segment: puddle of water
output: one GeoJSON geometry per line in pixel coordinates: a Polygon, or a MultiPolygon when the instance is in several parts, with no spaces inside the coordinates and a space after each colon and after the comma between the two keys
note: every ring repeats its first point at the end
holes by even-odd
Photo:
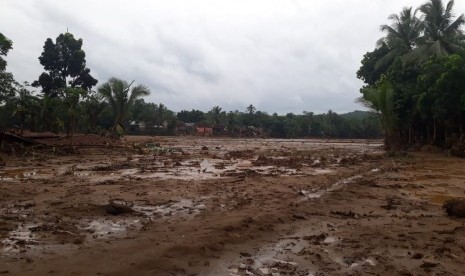
{"type": "Polygon", "coordinates": [[[23,177],[31,177],[36,175],[37,173],[37,171],[36,170],[32,170],[34,171],[23,172],[23,177]]]}
{"type": "MultiPolygon", "coordinates": [[[[201,180],[216,179],[240,174],[245,171],[252,170],[261,175],[279,175],[283,176],[296,175],[315,175],[331,173],[332,171],[328,169],[312,169],[308,172],[305,172],[283,166],[253,166],[252,160],[246,159],[237,159],[231,161],[220,159],[194,159],[182,161],[180,166],[168,167],[164,167],[162,163],[156,166],[156,171],[152,172],[145,172],[139,168],[130,168],[106,172],[93,171],[94,165],[82,165],[71,173],[75,176],[84,178],[92,182],[103,182],[111,180],[118,180],[125,177],[136,177],[142,179],[151,179],[155,178],[162,179],[195,180],[201,180]]],[[[29,170],[21,168],[16,168],[12,169],[0,176],[0,180],[11,181],[20,180],[21,178],[40,179],[52,178],[56,175],[61,175],[69,170],[68,164],[51,170],[29,170]]]]}
{"type": "Polygon", "coordinates": [[[214,164],[214,163],[207,159],[205,159],[201,161],[199,165],[200,165],[200,171],[205,173],[208,172],[217,172],[222,170],[215,169],[214,164]]]}
{"type": "Polygon", "coordinates": [[[28,244],[33,244],[37,242],[35,235],[31,231],[30,229],[37,226],[32,224],[27,224],[25,225],[19,225],[17,229],[14,230],[9,233],[7,238],[2,241],[3,247],[3,251],[9,253],[16,253],[20,251],[22,247],[28,244]]]}
{"type": "Polygon", "coordinates": [[[80,228],[91,233],[94,238],[104,237],[111,235],[116,235],[120,234],[124,232],[129,228],[136,228],[141,227],[140,220],[129,219],[117,220],[101,219],[93,220],[83,224],[84,226],[80,228]]]}
{"type": "Polygon", "coordinates": [[[14,181],[19,182],[19,180],[11,177],[6,177],[0,176],[0,180],[3,181],[10,181],[10,182],[14,181]]]}
{"type": "Polygon", "coordinates": [[[139,172],[139,169],[135,168],[130,168],[132,169],[125,169],[120,171],[120,173],[122,176],[133,175],[134,175],[139,172]]]}
{"type": "Polygon", "coordinates": [[[338,239],[335,237],[330,236],[326,237],[323,241],[324,244],[330,244],[335,243],[338,239]]]}
{"type": "Polygon", "coordinates": [[[238,168],[251,168],[252,166],[252,162],[249,160],[244,160],[244,161],[237,163],[236,166],[238,168]]]}
{"type": "Polygon", "coordinates": [[[312,174],[316,175],[329,174],[334,172],[334,170],[328,169],[313,169],[312,172],[312,174]]]}
{"type": "MultiPolygon", "coordinates": [[[[348,268],[349,270],[357,268],[362,265],[367,264],[371,266],[375,266],[377,265],[377,261],[374,258],[370,257],[360,262],[355,262],[351,264],[350,264],[348,268]]],[[[345,266],[347,264],[343,262],[345,266]]]]}
{"type": "Polygon", "coordinates": [[[259,174],[266,175],[270,174],[287,175],[297,175],[300,173],[295,169],[291,169],[283,167],[267,166],[252,166],[250,159],[243,162],[240,159],[238,163],[227,165],[224,164],[225,161],[220,159],[204,159],[198,162],[198,167],[187,166],[183,167],[177,167],[173,169],[167,167],[165,171],[146,174],[135,174],[134,176],[140,177],[142,179],[150,179],[154,178],[165,179],[192,180],[199,180],[216,179],[241,173],[245,171],[252,170],[259,174]]]}
{"type": "Polygon", "coordinates": [[[89,171],[75,171],[74,174],[74,176],[82,177],[85,176],[90,176],[95,174],[89,171]]]}
{"type": "MultiPolygon", "coordinates": [[[[87,231],[95,238],[104,238],[104,237],[120,235],[130,229],[139,229],[144,225],[140,219],[128,218],[116,218],[114,219],[98,219],[82,222],[80,228],[87,231]]],[[[205,204],[195,202],[189,199],[181,199],[181,200],[162,205],[155,206],[149,205],[135,205],[130,208],[142,214],[149,219],[155,218],[161,216],[184,215],[190,215],[199,213],[206,208],[205,204]]]]}
{"type": "Polygon", "coordinates": [[[148,217],[152,218],[158,215],[165,216],[169,215],[173,215],[190,214],[199,213],[206,208],[205,204],[197,203],[192,200],[188,199],[181,199],[180,201],[172,202],[167,204],[155,206],[145,205],[134,205],[132,208],[136,211],[141,213],[148,217]]]}
{"type": "Polygon", "coordinates": [[[377,262],[374,258],[370,257],[366,259],[365,262],[372,266],[376,266],[377,264],[377,262]]]}
{"type": "Polygon", "coordinates": [[[349,184],[356,179],[363,177],[361,175],[357,175],[338,181],[328,188],[326,189],[319,190],[315,192],[305,191],[307,190],[301,190],[300,194],[304,195],[307,199],[312,199],[319,198],[325,194],[329,192],[331,192],[341,188],[343,186],[349,184]]]}
{"type": "Polygon", "coordinates": [[[53,170],[48,170],[40,169],[42,170],[24,168],[16,167],[14,167],[3,172],[0,176],[0,180],[11,181],[19,181],[23,179],[44,179],[53,177],[55,174],[53,170]]]}

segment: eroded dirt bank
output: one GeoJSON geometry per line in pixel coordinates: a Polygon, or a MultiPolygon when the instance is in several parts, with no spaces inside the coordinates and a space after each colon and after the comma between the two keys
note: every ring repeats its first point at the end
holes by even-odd
{"type": "Polygon", "coordinates": [[[300,140],[257,140],[166,138],[129,138],[127,149],[81,149],[79,155],[63,156],[42,153],[26,158],[11,158],[0,172],[0,236],[1,242],[0,273],[15,275],[325,275],[465,275],[465,220],[447,217],[441,207],[445,199],[465,197],[465,160],[445,156],[419,153],[402,157],[384,157],[379,143],[360,141],[350,143],[300,140]]]}

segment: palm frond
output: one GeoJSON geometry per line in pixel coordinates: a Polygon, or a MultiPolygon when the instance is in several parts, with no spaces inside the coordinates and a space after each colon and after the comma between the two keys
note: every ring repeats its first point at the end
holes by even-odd
{"type": "Polygon", "coordinates": [[[98,88],[98,92],[103,96],[110,105],[112,109],[114,118],[114,129],[118,126],[122,126],[123,121],[127,118],[130,108],[138,98],[146,96],[150,94],[150,90],[146,86],[140,85],[135,86],[131,88],[131,87],[134,82],[129,83],[123,80],[113,77],[103,84],[98,88]]]}

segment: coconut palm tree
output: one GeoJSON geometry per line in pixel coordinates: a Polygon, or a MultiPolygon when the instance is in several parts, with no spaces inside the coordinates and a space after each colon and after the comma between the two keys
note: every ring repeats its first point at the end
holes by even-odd
{"type": "Polygon", "coordinates": [[[406,7],[398,14],[392,14],[387,18],[392,21],[392,25],[381,25],[380,27],[381,31],[387,33],[385,37],[381,38],[378,42],[378,47],[387,46],[389,50],[386,55],[385,55],[377,62],[376,67],[380,67],[384,65],[392,63],[395,58],[410,52],[419,44],[423,28],[423,24],[416,16],[416,12],[414,12],[412,7],[406,7]]]}
{"type": "Polygon", "coordinates": [[[98,92],[104,97],[110,106],[113,112],[114,119],[114,123],[113,130],[115,131],[119,128],[124,129],[124,122],[127,118],[131,107],[137,99],[146,96],[150,95],[150,90],[145,86],[141,85],[137,85],[133,86],[134,81],[130,83],[120,79],[113,77],[103,84],[98,88],[98,92]]]}
{"type": "Polygon", "coordinates": [[[464,32],[460,29],[465,23],[464,13],[455,18],[452,12],[454,4],[454,0],[450,0],[445,7],[442,0],[430,0],[417,9],[423,14],[422,19],[423,19],[424,33],[423,39],[425,43],[421,50],[429,55],[433,54],[442,55],[446,55],[458,52],[465,51],[465,39],[464,32]]]}
{"type": "Polygon", "coordinates": [[[413,11],[413,7],[404,7],[399,14],[392,14],[387,18],[392,21],[392,25],[381,25],[380,27],[381,31],[386,32],[387,36],[381,40],[385,43],[391,48],[396,48],[397,51],[406,53],[410,51],[419,43],[418,39],[420,38],[423,28],[422,23],[416,16],[416,11],[413,11]]]}
{"type": "Polygon", "coordinates": [[[222,115],[226,112],[222,111],[222,108],[218,106],[214,106],[208,113],[207,115],[208,115],[210,123],[212,126],[217,125],[221,122],[222,116],[222,115]]]}

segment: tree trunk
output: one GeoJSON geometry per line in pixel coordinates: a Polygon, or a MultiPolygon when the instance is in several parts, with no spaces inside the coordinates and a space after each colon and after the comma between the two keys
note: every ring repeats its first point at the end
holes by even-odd
{"type": "Polygon", "coordinates": [[[95,133],[97,124],[97,119],[95,115],[94,114],[90,114],[89,117],[89,123],[90,131],[91,133],[95,133]]]}
{"type": "Polygon", "coordinates": [[[408,135],[408,144],[411,145],[412,145],[412,137],[413,133],[412,128],[412,124],[409,124],[408,135]]]}
{"type": "Polygon", "coordinates": [[[30,116],[30,121],[29,130],[32,132],[36,131],[35,130],[35,117],[32,113],[30,116]]]}
{"type": "Polygon", "coordinates": [[[447,136],[447,125],[445,120],[444,123],[444,142],[447,142],[448,137],[447,136]]]}
{"type": "Polygon", "coordinates": [[[426,141],[429,141],[427,142],[431,141],[431,135],[430,126],[428,123],[427,128],[426,137],[426,141]]]}
{"type": "Polygon", "coordinates": [[[433,143],[436,142],[437,132],[437,127],[435,119],[433,122],[433,143]]]}
{"type": "Polygon", "coordinates": [[[459,129],[460,139],[462,139],[463,135],[463,125],[462,116],[460,113],[459,120],[459,129]]]}

